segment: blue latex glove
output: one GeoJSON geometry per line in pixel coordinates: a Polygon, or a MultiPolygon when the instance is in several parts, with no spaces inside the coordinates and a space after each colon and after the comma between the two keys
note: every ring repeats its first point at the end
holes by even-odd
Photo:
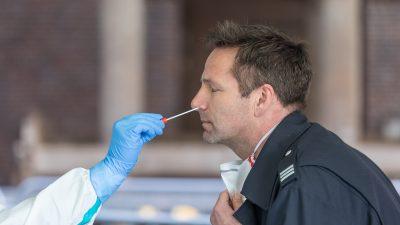
{"type": "Polygon", "coordinates": [[[105,158],[93,167],[90,170],[90,178],[97,195],[102,202],[105,202],[118,188],[129,174],[134,167],[138,159],[138,157],[144,144],[157,136],[162,134],[165,124],[161,121],[162,116],[158,114],[140,113],[139,114],[129,115],[114,123],[111,141],[109,149],[105,158]]]}

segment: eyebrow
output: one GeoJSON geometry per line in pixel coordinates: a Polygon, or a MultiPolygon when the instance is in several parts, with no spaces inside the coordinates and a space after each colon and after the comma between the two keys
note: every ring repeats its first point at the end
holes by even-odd
{"type": "Polygon", "coordinates": [[[215,88],[221,88],[223,87],[219,84],[209,79],[205,78],[201,78],[200,81],[200,82],[205,83],[209,85],[215,86],[215,88]]]}
{"type": "Polygon", "coordinates": [[[200,82],[209,83],[215,83],[209,79],[203,78],[202,79],[201,77],[200,82]]]}
{"type": "Polygon", "coordinates": [[[203,78],[203,76],[200,80],[200,82],[202,82],[211,84],[218,85],[218,83],[210,79],[206,78],[203,78]]]}

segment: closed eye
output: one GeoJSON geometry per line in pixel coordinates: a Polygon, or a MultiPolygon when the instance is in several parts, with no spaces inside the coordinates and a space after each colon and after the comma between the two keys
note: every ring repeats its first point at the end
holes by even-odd
{"type": "Polygon", "coordinates": [[[211,87],[211,92],[214,92],[212,93],[217,92],[220,90],[212,88],[211,87]]]}

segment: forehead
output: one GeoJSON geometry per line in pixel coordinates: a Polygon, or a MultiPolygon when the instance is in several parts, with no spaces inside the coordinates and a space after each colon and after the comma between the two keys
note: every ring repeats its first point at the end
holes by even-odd
{"type": "Polygon", "coordinates": [[[216,48],[211,52],[206,61],[203,74],[202,75],[202,80],[210,80],[216,82],[224,82],[230,79],[234,79],[233,75],[232,70],[234,63],[236,54],[238,49],[236,48],[216,48]]]}

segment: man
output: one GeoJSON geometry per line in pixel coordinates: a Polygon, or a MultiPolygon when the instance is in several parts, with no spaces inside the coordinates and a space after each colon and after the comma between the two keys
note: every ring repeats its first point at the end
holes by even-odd
{"type": "MultiPolygon", "coordinates": [[[[210,143],[221,143],[229,147],[243,160],[239,170],[250,162],[250,168],[240,193],[247,199],[243,203],[240,194],[234,193],[222,192],[214,207],[211,217],[212,225],[233,224],[300,225],[358,224],[356,225],[377,224],[393,225],[400,223],[400,199],[391,182],[374,163],[358,151],[345,144],[340,138],[317,123],[310,123],[300,111],[304,106],[312,74],[309,57],[303,45],[293,41],[285,35],[268,26],[256,25],[240,25],[230,22],[224,22],[216,27],[207,38],[213,49],[206,62],[201,80],[201,88],[192,101],[192,107],[198,107],[202,124],[204,140],[210,143]]],[[[237,176],[244,176],[241,171],[237,176]]]]}
{"type": "Polygon", "coordinates": [[[127,116],[118,121],[114,124],[111,141],[107,155],[104,159],[89,170],[81,168],[74,169],[67,173],[41,192],[36,196],[26,200],[11,209],[2,209],[0,212],[0,225],[80,225],[93,224],[95,218],[101,206],[118,188],[133,169],[144,144],[157,136],[162,134],[165,126],[161,120],[163,116],[156,114],[143,113],[127,116]]]}

